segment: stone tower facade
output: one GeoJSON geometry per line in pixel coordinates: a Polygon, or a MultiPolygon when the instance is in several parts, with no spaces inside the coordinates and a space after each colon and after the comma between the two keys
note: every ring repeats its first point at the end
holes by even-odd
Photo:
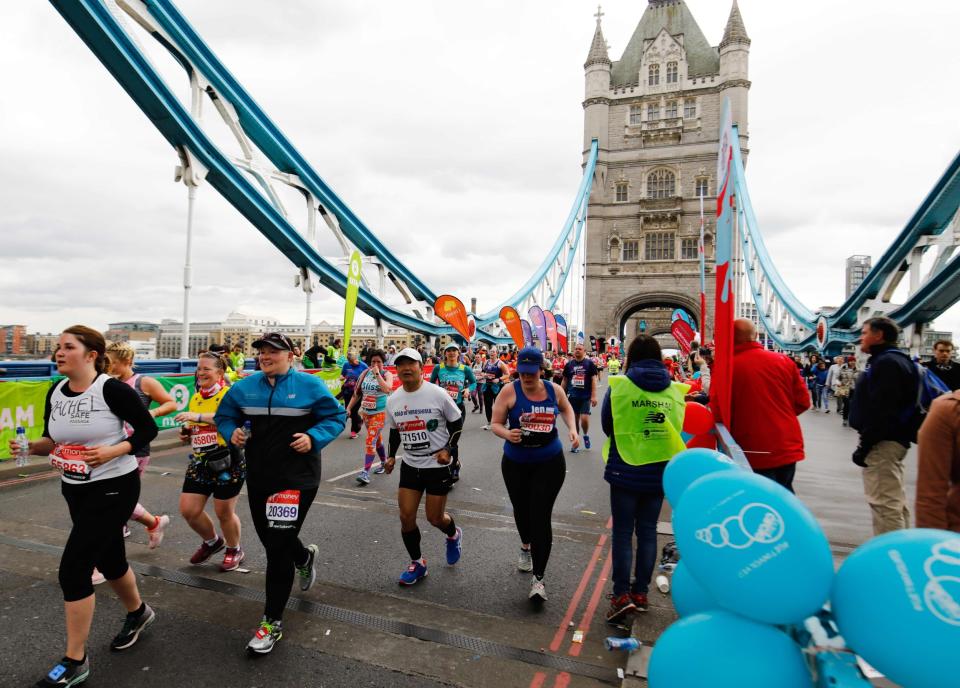
{"type": "Polygon", "coordinates": [[[584,334],[629,339],[640,331],[655,335],[668,334],[672,309],[682,308],[699,321],[699,236],[701,191],[704,197],[708,309],[712,308],[715,276],[713,231],[716,196],[716,163],[723,98],[730,99],[733,122],[739,126],[740,143],[746,158],[748,137],[748,68],[750,41],[735,0],[719,47],[711,47],[683,0],[651,0],[619,61],[611,62],[602,32],[600,11],[585,67],[584,148],[587,153],[592,139],[599,141],[599,155],[588,210],[584,334]]]}

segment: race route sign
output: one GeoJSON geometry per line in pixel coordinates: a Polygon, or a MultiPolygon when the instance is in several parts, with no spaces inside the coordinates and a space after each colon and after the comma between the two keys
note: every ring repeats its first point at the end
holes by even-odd
{"type": "Polygon", "coordinates": [[[689,354],[692,342],[694,338],[695,334],[690,324],[684,320],[679,318],[671,324],[671,333],[676,341],[684,355],[689,354]]]}

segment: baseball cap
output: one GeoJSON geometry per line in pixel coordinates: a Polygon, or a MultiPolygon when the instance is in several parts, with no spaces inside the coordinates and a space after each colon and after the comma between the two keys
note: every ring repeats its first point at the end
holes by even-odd
{"type": "Polygon", "coordinates": [[[518,373],[529,374],[539,374],[543,363],[543,356],[539,349],[532,347],[525,347],[518,352],[516,369],[518,373]]]}
{"type": "Polygon", "coordinates": [[[266,345],[271,346],[280,350],[292,351],[294,346],[292,341],[287,335],[276,332],[269,332],[264,334],[261,338],[253,342],[252,348],[259,349],[266,345]]]}
{"type": "Polygon", "coordinates": [[[407,358],[422,364],[423,360],[419,352],[415,349],[407,347],[401,350],[395,357],[395,363],[400,361],[403,358],[407,358]]]}
{"type": "Polygon", "coordinates": [[[461,350],[458,344],[454,342],[450,342],[443,348],[443,352],[451,349],[461,350]]]}

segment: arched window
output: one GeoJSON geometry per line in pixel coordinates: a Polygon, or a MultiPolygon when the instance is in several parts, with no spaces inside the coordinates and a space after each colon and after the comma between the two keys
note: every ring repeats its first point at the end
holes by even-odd
{"type": "Polygon", "coordinates": [[[621,203],[625,203],[629,201],[628,185],[628,181],[618,181],[615,186],[615,202],[621,203]]]}
{"type": "Polygon", "coordinates": [[[649,174],[647,178],[647,194],[648,198],[666,198],[676,196],[676,181],[674,173],[668,170],[660,169],[649,174]]]}
{"type": "Polygon", "coordinates": [[[651,86],[659,85],[660,75],[660,64],[653,64],[648,66],[648,85],[651,86]]]}
{"type": "Polygon", "coordinates": [[[619,262],[621,258],[620,249],[620,241],[618,237],[615,236],[610,239],[608,249],[609,247],[609,258],[610,262],[619,262]]]}
{"type": "Polygon", "coordinates": [[[678,62],[668,62],[666,66],[666,83],[671,84],[671,83],[675,84],[678,80],[678,62]]]}

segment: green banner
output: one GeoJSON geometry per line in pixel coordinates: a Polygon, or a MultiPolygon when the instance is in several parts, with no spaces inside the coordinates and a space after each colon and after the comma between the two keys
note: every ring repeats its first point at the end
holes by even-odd
{"type": "MultiPolygon", "coordinates": [[[[159,430],[177,428],[174,418],[177,414],[187,409],[190,399],[195,392],[195,378],[192,374],[166,377],[154,377],[172,397],[177,405],[177,410],[166,416],[154,419],[159,430]]],[[[155,402],[150,404],[150,409],[155,408],[160,405],[155,402]]]]}
{"type": "Polygon", "coordinates": [[[9,442],[15,439],[17,426],[24,426],[28,439],[32,441],[37,440],[41,437],[43,430],[45,399],[52,380],[42,381],[13,381],[0,383],[0,459],[13,458],[9,449],[9,442]]]}
{"type": "Polygon", "coordinates": [[[348,271],[348,284],[345,296],[344,327],[344,336],[341,350],[345,355],[349,350],[349,345],[362,271],[362,265],[360,251],[354,250],[351,256],[348,271]]]}
{"type": "Polygon", "coordinates": [[[326,384],[331,393],[335,396],[339,395],[342,386],[341,373],[340,369],[331,369],[329,370],[321,370],[312,374],[321,378],[326,384]]]}

